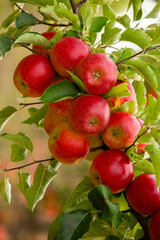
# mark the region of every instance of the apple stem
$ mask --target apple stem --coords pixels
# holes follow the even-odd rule
[[[27,164],[12,168],[6,168],[1,170],[1,171],[6,172],[14,171],[15,170],[19,170],[26,167],[39,163],[51,161],[52,161],[56,160],[54,158],[50,158],[50,159],[36,160],[33,162]]]

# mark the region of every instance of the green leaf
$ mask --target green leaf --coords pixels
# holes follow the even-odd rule
[[[40,23],[40,21],[31,14],[25,12],[21,12],[17,18],[16,17],[15,23],[16,21],[16,26],[18,29],[23,27],[26,26],[33,26]]]
[[[118,16],[116,20],[118,21],[116,22],[118,22],[126,28],[128,28],[130,26],[130,22],[131,20],[127,14],[126,14],[122,16]]]
[[[81,6],[79,10],[79,15],[82,20],[83,24],[83,29],[87,31],[88,33],[88,29],[92,23],[94,18],[93,8],[92,7],[87,5],[88,6]]]
[[[6,139],[14,143],[23,148],[28,149],[31,153],[33,150],[33,145],[31,141],[28,136],[27,137],[24,133],[20,132],[17,134],[13,134],[5,133],[1,135],[0,136],[1,137]]]
[[[1,27],[1,28],[5,28],[5,29],[9,27],[14,21],[17,17],[19,13],[19,9],[17,10],[12,13],[2,22]]]
[[[149,84],[155,91],[157,91],[158,85],[156,77],[150,66],[146,63],[140,60],[132,59],[133,60],[129,59],[131,60],[127,61],[127,66],[129,66],[133,68],[139,72]]]
[[[119,39],[120,35],[121,29],[116,27],[115,28],[109,27],[109,25],[105,27],[104,32],[102,35],[102,37],[101,41],[102,45],[110,45],[114,43],[115,41]]]
[[[74,24],[77,29],[80,27],[80,22],[79,18],[77,14],[75,14],[69,10],[64,8],[58,7],[55,8],[55,13],[60,17],[64,17]]]
[[[10,0],[11,3],[27,3],[36,5],[40,6],[53,5],[54,5],[54,0]]]
[[[145,173],[155,174],[153,173],[155,172],[152,164],[152,163],[147,160],[139,160],[141,161],[137,161],[134,165],[134,168],[137,168]]]
[[[146,89],[144,83],[142,81],[138,82],[135,81],[133,84],[134,89],[136,94],[136,96],[138,107],[138,111],[137,115],[141,114],[144,110],[147,102],[146,93]]]
[[[120,240],[118,237],[111,235],[109,236],[104,240]]]
[[[132,100],[130,101],[123,102],[125,103],[117,109],[120,111],[128,112],[132,114],[133,114],[137,112],[137,103],[135,101]]]
[[[148,153],[150,156],[154,169],[156,177],[158,187],[159,185],[160,187],[160,150],[159,145],[155,142],[156,143],[152,143],[145,148],[145,149]]]
[[[156,104],[157,102],[155,98],[151,95],[149,95],[149,99],[148,104],[146,116],[144,123],[144,125],[148,125],[151,120],[152,120],[154,113],[154,112],[156,108]]]
[[[160,3],[159,1],[151,11],[148,15],[147,13],[147,16],[144,18],[154,18],[158,17],[160,10]]]
[[[122,41],[128,41],[133,43],[137,45],[141,48],[143,49],[149,45],[150,43],[151,45],[151,39],[144,31],[140,29],[129,28],[123,32],[120,39]]]
[[[45,166],[41,163],[40,163],[37,168],[35,172],[33,183],[33,185],[29,188],[26,190],[25,195],[27,200],[27,204],[29,208],[33,211],[36,205],[43,197],[48,186],[53,179],[57,174],[57,173],[54,168],[50,165],[49,166]]]
[[[80,93],[80,90],[75,83],[68,80],[63,80],[65,81],[61,81],[53,85],[46,89],[43,95],[40,99],[41,101],[45,103],[49,103],[57,101],[68,98],[75,97]]]
[[[61,31],[57,32],[52,38],[51,41],[51,45],[53,48],[53,44],[54,45],[61,39],[63,35],[63,31]]]
[[[156,44],[160,44],[160,25],[157,25],[153,36],[151,44],[153,45]]]
[[[144,0],[131,0],[133,7],[133,14],[134,12],[133,20],[135,21],[136,20],[140,20],[138,19],[137,18],[137,17],[141,9],[142,1]]]
[[[44,47],[45,48],[51,48],[51,41],[48,41],[45,37],[44,38],[41,34],[32,32],[26,32],[28,33],[24,33],[17,38],[14,42],[15,44],[22,43],[33,44]]]
[[[78,87],[84,91],[86,91],[86,89],[84,83],[75,75],[69,71],[67,71],[70,75],[72,80],[76,83]]]
[[[107,5],[103,5],[103,16],[107,18],[108,19],[112,20],[110,21],[115,21],[116,20],[116,16],[114,11],[111,7],[111,6],[108,5],[110,4],[105,4]]]
[[[27,150],[26,149],[21,147],[16,144],[12,144],[11,146],[12,152],[11,151],[11,156],[10,160],[13,162],[23,161],[26,157],[27,153]]]
[[[60,213],[57,217],[51,224],[49,228],[48,235],[48,236],[47,240],[57,240],[58,230],[59,232],[60,220],[63,213]]]
[[[39,109],[34,108],[34,109],[32,108],[28,110],[31,115],[31,116],[24,121],[23,122],[24,124],[28,124],[30,125],[34,124],[38,127],[42,127],[43,123],[42,125],[42,119],[43,121],[44,117],[46,114],[49,108],[48,105],[45,105],[43,106]]]
[[[112,230],[106,222],[102,220],[98,219],[97,219],[91,223],[89,231],[85,234],[83,236],[80,240],[88,240],[95,239],[99,240],[98,239],[103,237],[103,240],[108,234],[109,236],[112,232]]]
[[[89,229],[90,224],[91,220],[91,213],[84,210],[75,210],[73,211],[63,215],[62,216],[60,220],[60,226],[57,238],[57,240],[76,240],[82,237]]]
[[[12,40],[8,37],[3,36],[1,37],[0,38],[0,56],[3,56],[11,49],[12,45]]]
[[[127,83],[124,83],[120,84],[114,87],[109,91],[101,96],[104,98],[111,98],[109,97],[113,98],[116,98],[128,96],[131,96],[131,92],[129,90],[127,86]]]
[[[1,196],[5,199],[4,200],[10,204],[11,200],[11,184],[9,183],[9,179],[7,178],[3,178],[5,179],[1,179],[0,182],[0,195],[3,195]]]
[[[8,106],[6,107],[0,111],[0,132],[1,132],[3,128],[8,121],[14,114],[17,110],[17,109],[11,106]]]
[[[93,186],[89,177],[85,177],[77,186],[74,190],[69,198],[65,204],[64,209],[64,211],[74,206],[82,200],[85,199],[88,193],[92,188],[93,190]]]
[[[89,32],[100,32],[104,26],[105,26],[108,20],[106,17],[95,17],[90,28]]]
[[[19,182],[17,185],[18,188],[23,194],[25,196],[26,191],[29,187],[30,189],[31,184],[30,186],[30,181],[31,175],[29,173],[23,172],[18,172]]]

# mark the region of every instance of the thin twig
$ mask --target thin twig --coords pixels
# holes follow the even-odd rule
[[[118,65],[124,62],[137,56],[143,53],[145,53],[152,50],[158,50],[159,47],[160,49],[160,45],[146,49],[144,49],[135,54],[131,56],[116,63]]]
[[[43,102],[33,102],[31,103],[19,103],[20,106],[28,106],[38,104],[43,104]]]
[[[147,127],[145,131],[141,134],[137,136],[137,137],[131,145],[124,150],[124,152],[125,152],[133,146],[134,146],[138,139],[144,135],[150,128],[151,127]]]
[[[4,172],[8,172],[16,170],[20,170],[21,169],[32,165],[37,164],[43,162],[52,161],[56,160],[54,158],[50,158],[50,159],[36,160],[33,162],[27,164],[12,168],[6,168],[1,170]]]

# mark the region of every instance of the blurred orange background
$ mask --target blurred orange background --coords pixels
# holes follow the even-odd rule
[[[89,162],[85,161],[73,166],[61,166],[58,171],[58,175],[52,182],[47,190],[43,200],[38,203],[33,213],[27,208],[25,199],[16,186],[18,182],[17,171],[13,171],[6,174],[9,179],[12,186],[12,196],[11,205],[5,203],[2,197],[0,197],[0,240],[46,240],[49,226],[61,210],[67,198],[78,183],[82,180],[84,176],[88,175]],[[13,83],[13,74],[16,67],[22,58],[31,53],[23,47],[19,47],[11,50],[0,62],[0,80],[1,84],[0,93],[0,110],[9,105],[17,108],[18,110],[21,96],[16,89]],[[33,156],[36,160],[49,158],[50,154],[48,148],[48,137],[43,129],[38,129],[33,125],[22,124],[21,122],[29,116],[26,107],[13,116],[2,131],[2,133],[13,133],[15,134],[21,131],[31,138],[34,146]],[[11,143],[4,139],[0,139],[0,169],[4,168],[9,164],[11,151],[10,146]],[[0,26],[2,22],[12,11],[8,0],[0,0]],[[12,167],[33,161],[29,153],[25,162],[15,163],[11,163],[8,167]],[[36,164],[31,167],[23,169],[23,171],[31,173],[33,179],[34,172],[36,168]],[[41,33],[47,30],[47,28],[41,25],[33,28],[33,31],[37,31]],[[36,8],[30,5],[25,8],[27,10],[31,13],[36,14]],[[4,31],[4,29],[0,29],[0,33]],[[4,177],[2,172],[0,179]],[[28,101],[32,102],[33,98]]]

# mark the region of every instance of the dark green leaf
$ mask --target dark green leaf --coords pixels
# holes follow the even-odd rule
[[[25,195],[27,200],[27,204],[29,208],[33,211],[36,205],[43,197],[48,186],[53,179],[57,174],[57,173],[54,168],[50,165],[49,166],[45,166],[41,163],[40,163],[37,168],[35,172],[33,183],[31,187],[26,190]]]
[[[21,147],[16,144],[12,144],[11,147],[12,150],[11,155],[11,159],[9,159],[13,162],[23,161],[26,157],[27,153],[27,150],[26,149]]]
[[[89,32],[100,32],[104,26],[105,26],[108,20],[106,17],[95,17],[90,28]]]
[[[32,109],[30,109],[28,110],[31,115],[29,118],[22,122],[25,124],[30,124],[28,125],[34,124],[38,127],[42,127],[42,121],[49,108],[48,105],[45,105],[43,106],[39,109],[35,109],[34,107],[34,111],[33,113]],[[32,110],[32,114],[31,112]]]
[[[18,188],[23,194],[25,196],[26,191],[29,187],[30,189],[30,181],[31,175],[29,173],[23,172],[18,172],[19,182],[17,185]]]
[[[1,27],[1,28],[5,28],[5,29],[9,27],[13,22],[15,20],[19,13],[19,10],[17,10],[12,13],[2,22]]]
[[[17,16],[15,23],[16,21],[16,26],[17,28],[21,28],[25,26],[32,26],[40,23],[38,19],[36,18],[31,14],[25,12],[21,12],[18,17]]]
[[[75,210],[73,211],[63,215],[62,216],[60,220],[60,226],[57,238],[57,240],[76,240],[81,238],[89,229],[91,220],[91,213],[84,210]]]
[[[5,133],[1,135],[0,136],[1,137],[13,142],[14,143],[23,148],[28,149],[31,153],[33,150],[33,145],[31,141],[28,136],[27,137],[24,133],[20,132],[17,134],[13,134]]]
[[[12,40],[8,37],[3,36],[1,37],[0,38],[0,56],[3,56],[11,49],[12,45]]]
[[[9,183],[9,179],[7,178],[3,178],[5,179],[1,179],[0,182],[0,194],[4,199],[6,202],[10,203],[11,201],[11,184]]]
[[[49,228],[48,235],[48,236],[47,240],[57,240],[58,230],[59,232],[60,221],[62,214],[61,212],[57,217],[51,224]]]
[[[149,36],[142,30],[140,29],[129,28],[123,32],[120,39],[122,41],[128,41],[133,43],[137,45],[141,48],[143,49],[148,46],[151,42],[151,40]]]
[[[111,235],[109,236],[104,240],[120,240],[118,237]]]
[[[133,18],[134,22],[136,20],[140,20],[138,19],[137,19],[137,15],[138,15],[141,9],[141,7],[143,0],[131,0],[133,6],[133,10],[134,16]]]
[[[10,117],[14,115],[14,114],[17,110],[17,109],[11,106],[8,106],[6,107],[0,111],[0,131],[1,131],[10,118]]]
[[[76,97],[80,92],[80,90],[75,83],[68,80],[63,80],[65,81],[61,81],[53,85],[46,89],[46,90],[43,95],[40,99],[42,102],[47,103],[55,102],[63,99],[66,98]]]

